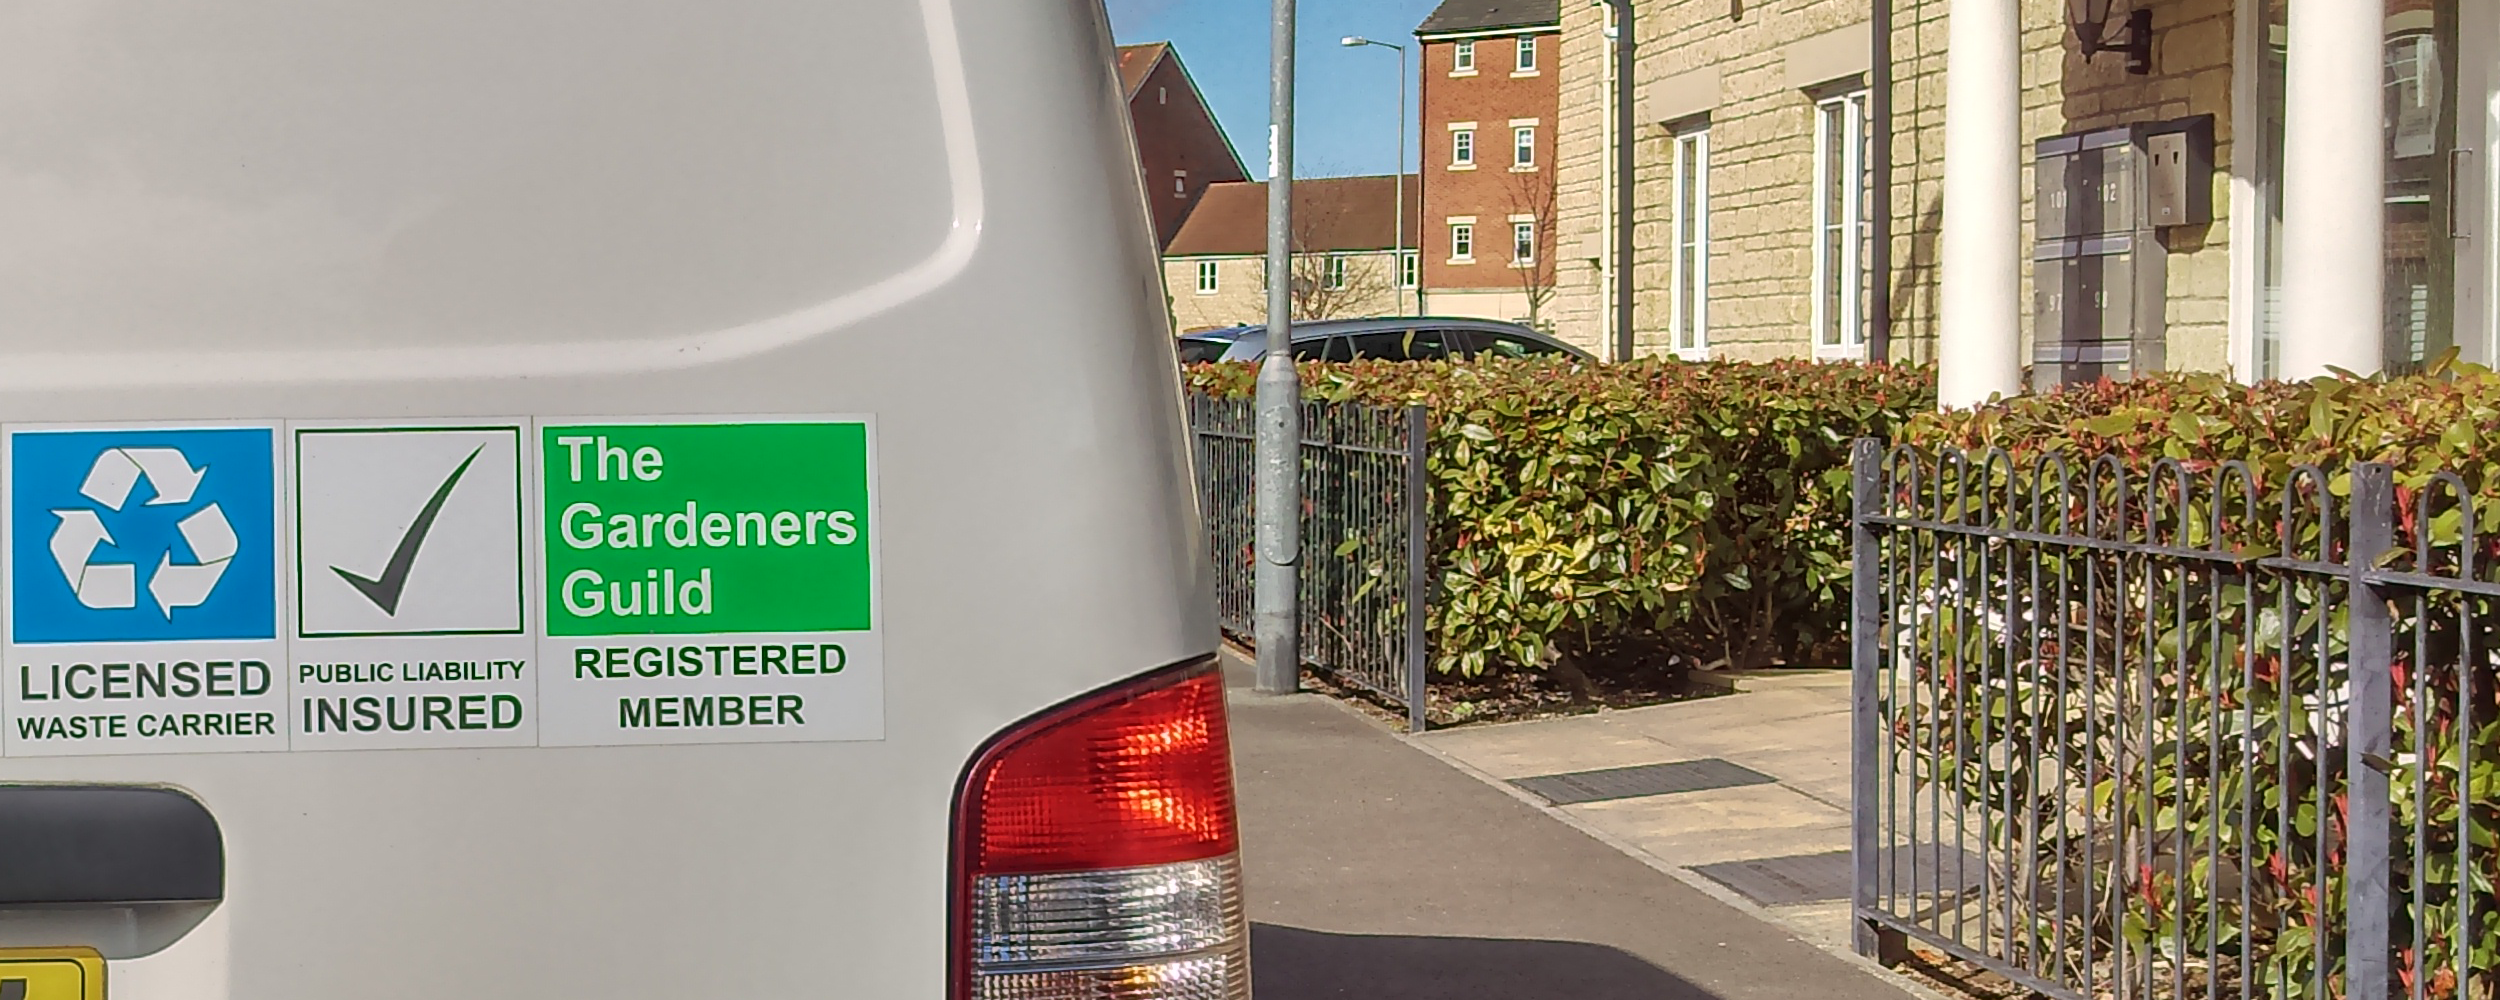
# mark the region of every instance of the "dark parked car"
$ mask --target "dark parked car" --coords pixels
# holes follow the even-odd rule
[[[1523,357],[1554,356],[1594,362],[1592,354],[1525,326],[1493,320],[1444,317],[1389,318],[1322,321],[1292,326],[1293,351],[1297,360],[1348,361],[1363,359],[1390,360],[1447,360],[1480,357]],[[1234,332],[1221,361],[1254,360],[1265,356],[1265,327],[1246,327]]]

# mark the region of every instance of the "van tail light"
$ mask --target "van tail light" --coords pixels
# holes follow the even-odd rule
[[[1010,727],[975,757],[958,792],[953,831],[952,997],[964,1000],[1248,1000],[1247,926],[1242,912],[1236,810],[1221,676],[1211,658],[1090,694]]]

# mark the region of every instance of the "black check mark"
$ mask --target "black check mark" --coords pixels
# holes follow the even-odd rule
[[[367,578],[337,566],[332,566],[333,571],[387,614],[394,616],[418,551],[453,489],[483,449],[482,444],[457,466],[432,495],[398,543],[380,577]]]

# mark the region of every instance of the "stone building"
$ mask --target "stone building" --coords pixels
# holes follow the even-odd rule
[[[1558,0],[1444,0],[1414,31],[1421,54],[1419,117],[1425,251],[1421,256],[1424,311],[1432,315],[1486,317],[1546,326],[1554,285],[1556,85],[1560,66]]]
[[[2500,128],[2500,0],[2134,0],[1893,0],[1891,33],[1891,326],[1895,357],[1941,361],[1948,401],[1970,401],[2027,384],[2161,367],[2229,371],[2247,379],[2404,366],[2454,347],[2470,360],[2495,357],[2494,144]],[[1635,283],[1637,350],[1725,358],[1863,356],[1867,328],[1868,92],[1872,48],[1865,5],[1831,0],[1635,1],[1637,71],[1628,87],[1613,78],[1610,6],[1563,4],[1558,183],[1560,259],[1553,313],[1561,336],[1600,351],[1612,346],[1610,283],[1621,270]],[[1624,98],[1635,106],[1635,256],[1624,269],[1611,258],[1611,108]]]
[[[1402,297],[1409,303],[1418,279],[1413,252],[1406,254],[1406,268],[1397,267],[1397,246],[1416,247],[1421,187],[1411,174],[1404,180],[1406,239],[1398,242],[1396,199],[1401,185],[1394,175],[1301,179],[1294,180],[1294,313],[1296,319],[1330,319],[1396,315]],[[1176,333],[1265,322],[1267,303],[1267,191],[1262,181],[1214,184],[1208,188],[1163,253],[1164,283]]]

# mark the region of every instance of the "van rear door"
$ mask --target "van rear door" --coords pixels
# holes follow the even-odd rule
[[[97,0],[0,8],[0,632],[0,845],[88,843],[86,868],[50,880],[0,873],[0,978],[133,1000],[382,997],[936,996],[973,987],[963,946],[966,771],[998,734],[1097,692],[1168,690],[1215,640],[1154,252],[1099,5],[1093,0],[450,0],[416,4],[241,0],[200,6]],[[1198,768],[1148,768],[1212,802],[1204,741],[1220,738],[1220,701],[1163,721],[1195,726]],[[1230,848],[1199,820],[1200,838],[1137,862],[1197,864]]]

